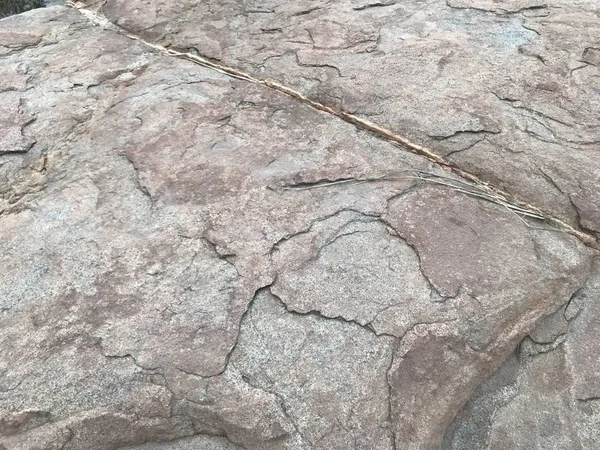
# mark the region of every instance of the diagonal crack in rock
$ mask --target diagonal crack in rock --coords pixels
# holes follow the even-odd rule
[[[433,151],[391,131],[384,127],[338,108],[327,105],[312,99],[298,91],[276,81],[264,78],[259,78],[237,69],[209,59],[201,55],[172,49],[148,41],[139,36],[130,33],[112,22],[106,17],[97,11],[86,9],[84,5],[78,2],[68,1],[66,5],[78,10],[89,20],[96,25],[123,35],[165,55],[189,61],[193,63],[216,71],[231,77],[267,87],[280,93],[293,98],[317,110],[336,117],[399,147],[424,157],[433,163],[453,173],[457,176],[471,183],[489,195],[488,200],[496,200],[508,208],[518,213],[534,217],[540,218],[560,231],[573,235],[588,247],[600,250],[600,239],[589,233],[580,230],[571,225],[564,220],[523,201],[450,162]]]

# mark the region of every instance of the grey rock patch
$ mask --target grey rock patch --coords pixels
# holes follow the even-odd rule
[[[272,292],[281,297],[289,309],[303,313],[315,310],[327,317],[339,317],[370,327],[378,334],[388,334],[401,337],[415,324],[425,322],[443,322],[457,319],[456,305],[442,303],[444,298],[437,294],[420,270],[419,256],[379,218],[347,211],[314,225],[309,232],[289,239],[276,247],[273,257],[276,262],[282,261]]]
[[[123,450],[235,450],[243,448],[232,443],[225,438],[216,436],[211,436],[201,435],[196,437],[183,438],[171,441],[159,442],[155,442],[133,446],[134,447],[124,447]]]
[[[387,371],[392,359],[393,338],[379,337],[355,324],[328,319],[318,315],[291,313],[286,310],[284,303],[266,291],[258,294],[242,326],[238,344],[232,356],[231,365],[251,385],[276,395],[295,428],[301,443],[293,448],[350,448],[363,449],[374,448],[389,449],[393,448],[389,419]]]

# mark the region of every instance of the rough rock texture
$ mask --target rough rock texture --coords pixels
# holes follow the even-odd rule
[[[599,335],[600,260],[596,258],[594,274],[581,290],[576,293],[568,304],[543,320],[530,336],[524,340],[513,356],[488,380],[479,388],[477,393],[446,433],[443,447],[451,449],[539,448],[550,449],[579,449],[598,448],[600,441],[600,423],[598,415],[600,408],[600,350],[597,344]]]
[[[600,254],[572,235],[530,218],[428,159],[263,84],[239,79],[160,51],[118,31],[89,11],[56,6],[0,20],[0,129],[0,450],[192,449],[600,449],[600,323]],[[372,120],[428,146],[465,169],[589,233],[600,230],[598,144],[598,41],[600,20],[592,2],[553,5],[524,1],[374,2],[193,2],[109,2],[99,8],[110,20],[151,41],[197,51],[259,75],[275,78],[315,98]],[[580,68],[568,65],[581,56]]]
[[[361,0],[303,0],[290,3],[273,0],[177,1],[150,0],[146,2],[106,0],[100,9],[115,23],[166,46],[189,49],[263,77],[277,79],[322,102],[368,118],[436,152],[450,162],[472,172],[528,202],[581,227],[600,234],[600,91],[600,10],[596,0],[512,0],[508,1],[476,0],[377,1]]]

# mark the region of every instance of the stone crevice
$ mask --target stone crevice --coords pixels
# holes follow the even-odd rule
[[[329,64],[312,64],[300,61],[300,55],[299,57],[298,51],[295,51],[295,56],[296,62],[299,66],[304,67],[321,68],[330,69],[332,70],[336,73],[339,78],[343,78],[344,77],[339,68],[333,65]]]
[[[133,160],[128,154],[124,153],[123,156],[126,161],[130,163],[134,171],[135,176],[134,178],[135,184],[137,188],[150,203],[151,208],[155,208],[155,200],[145,185],[141,182],[140,177],[140,170]]]
[[[462,290],[458,289],[456,295],[446,295],[442,294],[439,290],[434,284],[424,270],[422,260],[419,252],[415,245],[411,243],[398,232],[389,221],[381,217],[378,219],[387,226],[391,232],[391,234],[399,239],[413,250],[418,262],[418,267],[421,274],[424,279],[428,285],[430,289],[432,295],[436,295],[444,301],[454,299],[460,295],[461,291]]]
[[[354,213],[368,217],[379,218],[379,214],[368,213],[354,209],[350,208],[343,208],[338,210],[331,214],[324,216],[316,218],[305,228],[293,233],[284,236],[275,242],[271,247],[270,254],[272,259],[274,254],[278,251],[279,247],[285,242],[297,236],[307,234],[313,230],[314,226],[329,219],[333,218],[337,216],[346,212]]]
[[[241,328],[244,322],[251,310],[257,297],[262,290],[270,288],[275,281],[273,278],[270,282],[263,286],[258,288],[254,293],[244,312],[241,316],[237,326],[237,330],[235,336],[235,340],[232,345],[230,349],[227,353],[225,357],[222,369],[218,372],[208,376],[196,375],[202,378],[212,378],[217,377],[223,375],[227,369],[229,365],[231,357],[235,350],[239,342]]]
[[[300,450],[314,450],[314,444],[304,436],[295,420],[291,417],[286,404],[285,400],[282,395],[274,391],[269,390],[251,383],[249,378],[245,376],[242,376],[243,381],[251,387],[258,390],[262,391],[275,397],[279,404],[281,411],[303,443],[305,447]]]
[[[362,328],[370,333],[374,334],[377,337],[387,337],[395,340],[398,337],[387,333],[377,333],[370,323],[363,324],[355,320],[347,319],[341,316],[331,317],[324,315],[321,311],[314,309],[304,312],[297,311],[289,308],[289,307],[281,297],[273,293],[270,286],[268,288],[269,293],[281,303],[289,314],[300,316],[314,316],[327,321],[336,321],[342,323],[351,324]]]
[[[392,399],[394,388],[390,380],[391,374],[394,367],[395,358],[394,358],[398,345],[398,343],[395,344],[390,357],[390,362],[385,373],[386,383],[388,387],[387,404],[388,409],[387,411],[387,415],[389,431],[391,436],[392,450],[397,450],[396,438],[396,434],[394,428]]]
[[[373,8],[383,7],[387,7],[395,5],[397,2],[393,0],[388,0],[390,1],[379,1],[362,5],[361,6],[353,7],[353,10],[358,11],[362,11]]]
[[[428,159],[435,164],[455,174],[460,178],[472,183],[491,197],[499,200],[509,207],[514,207],[542,217],[553,226],[576,237],[586,245],[600,251],[600,240],[595,236],[574,227],[561,218],[552,215],[482,180],[475,175],[466,171],[455,165],[431,150],[374,123],[342,110],[324,104],[310,98],[298,91],[273,80],[256,77],[237,69],[215,62],[201,55],[178,51],[150,42],[119,27],[99,13],[86,9],[81,5],[69,2],[69,6],[77,8],[93,23],[106,29],[116,32],[141,43],[154,50],[165,55],[189,61],[197,65],[212,69],[223,74],[255,84],[261,85],[293,98],[317,110],[339,118],[375,136]]]
[[[536,4],[528,6],[521,7],[516,9],[507,9],[500,6],[496,8],[487,8],[472,6],[461,6],[453,4],[453,0],[446,0],[446,6],[452,9],[477,11],[485,13],[492,13],[499,16],[507,16],[521,14],[530,11],[548,10],[549,6],[548,4]]]

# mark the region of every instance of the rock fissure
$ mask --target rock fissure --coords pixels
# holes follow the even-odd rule
[[[286,403],[285,398],[279,393],[251,383],[249,377],[243,376],[243,381],[250,386],[255,389],[262,391],[275,397],[279,403],[280,409],[284,416],[288,421],[293,428],[298,437],[300,438],[304,445],[304,448],[301,450],[313,450],[315,447],[313,443],[308,439],[303,434],[295,420],[291,416],[289,411],[289,407]]]
[[[357,11],[361,11],[366,10],[371,8],[386,7],[395,5],[397,3],[395,0],[391,0],[389,1],[368,3],[360,6],[354,7],[353,6],[353,10]]]
[[[396,438],[396,434],[393,421],[394,411],[392,400],[393,394],[395,389],[390,379],[394,366],[395,359],[394,356],[398,348],[400,342],[402,338],[398,338],[394,344],[392,350],[390,357],[390,361],[388,366],[385,372],[385,379],[388,390],[387,397],[387,421],[388,419],[389,432],[391,436],[392,450],[397,450]]]
[[[491,6],[490,8],[471,6],[462,6],[456,3],[461,3],[459,2],[451,0],[446,0],[446,6],[452,9],[465,10],[470,10],[477,11],[485,13],[492,13],[499,16],[508,16],[512,15],[521,14],[525,12],[532,11],[547,10],[549,7],[549,5],[544,3],[542,4],[537,4],[515,8],[510,9],[502,6],[502,5],[492,8]]]
[[[146,186],[141,182],[140,177],[140,170],[136,165],[133,159],[128,155],[124,153],[124,159],[130,163],[134,171],[134,176],[135,184],[137,188],[150,203],[151,208],[155,208],[155,200],[150,193]]]
[[[270,286],[267,288],[269,293],[283,305],[289,314],[301,316],[314,316],[324,320],[336,321],[338,322],[355,325],[373,334],[377,337],[388,337],[396,340],[399,337],[386,333],[378,333],[373,327],[371,323],[363,324],[355,320],[347,319],[342,316],[338,316],[332,317],[325,315],[320,311],[315,309],[306,311],[298,311],[290,308],[281,297],[273,293]]]
[[[472,183],[484,192],[488,200],[500,201],[507,207],[535,217],[541,217],[551,225],[564,232],[574,236],[587,246],[600,251],[600,239],[593,235],[577,229],[562,218],[554,216],[533,205],[527,203],[481,179],[477,176],[457,166],[431,150],[370,121],[361,118],[355,115],[319,102],[306,96],[297,90],[270,79],[256,77],[245,72],[197,54],[174,50],[158,44],[150,42],[121,28],[100,13],[86,9],[83,5],[73,2],[68,2],[68,6],[74,7],[80,11],[93,23],[106,29],[116,32],[140,43],[162,54],[188,61],[197,65],[211,69],[228,76],[266,87],[297,100],[317,110],[339,118],[382,139],[426,158],[435,164],[455,174],[460,178]],[[499,97],[502,100],[509,100]]]
[[[423,263],[418,248],[414,244],[410,242],[397,231],[389,221],[382,217],[379,217],[379,220],[387,226],[391,234],[397,238],[403,240],[401,241],[411,248],[417,259],[419,271],[429,287],[433,296],[435,294],[444,301],[450,300],[454,299],[460,295],[461,289],[457,289],[457,293],[454,295],[444,295],[434,284],[430,278],[425,272],[423,268]],[[388,202],[389,205],[389,199]]]
[[[338,210],[331,214],[321,217],[316,218],[305,228],[295,232],[289,234],[281,238],[271,245],[270,255],[273,256],[274,253],[278,251],[279,247],[284,243],[295,237],[300,235],[304,235],[310,233],[317,224],[324,222],[330,219],[340,215],[344,213],[353,213],[361,215],[366,217],[379,218],[379,214],[369,213],[350,208],[343,208]]]

